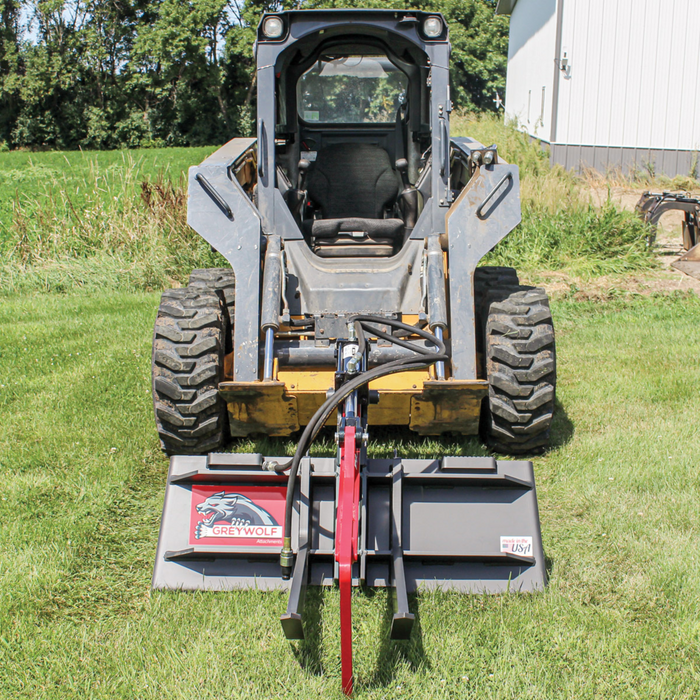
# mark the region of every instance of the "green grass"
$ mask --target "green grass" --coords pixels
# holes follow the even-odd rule
[[[286,643],[278,623],[286,596],[273,593],[148,593],[168,462],[159,452],[151,412],[149,383],[151,331],[158,298],[154,293],[112,293],[14,296],[0,301],[0,466],[3,478],[0,539],[0,698],[59,699],[340,698],[338,591],[313,591],[307,604],[313,638],[306,644]],[[357,698],[697,698],[700,693],[700,579],[697,389],[700,381],[697,353],[700,301],[693,297],[660,297],[598,304],[561,301],[553,305],[558,336],[559,384],[554,450],[534,461],[550,585],[543,595],[484,597],[425,592],[411,601],[419,623],[409,643],[390,643],[387,638],[388,598],[385,591],[357,593],[354,598]],[[482,450],[476,442],[422,441],[413,437],[406,451],[412,454]],[[405,434],[382,433],[374,454],[400,447]],[[292,441],[281,441],[277,449],[292,449]]]
[[[78,287],[97,289],[160,289],[186,280],[192,268],[215,266],[224,262],[186,223],[186,172],[188,167],[201,161],[213,148],[173,148],[97,153],[0,154],[0,256],[0,288],[4,294],[37,290],[64,291]],[[17,181],[23,182],[19,191]]]
[[[186,186],[182,176],[188,166],[200,162],[213,148],[167,149],[80,153],[0,153],[0,294],[36,291],[65,291],[77,288],[129,290],[153,290],[185,282],[192,268],[224,264],[186,224]],[[651,269],[657,262],[647,242],[650,233],[634,214],[618,210],[611,201],[602,209],[592,206],[584,195],[580,180],[558,167],[550,168],[547,153],[529,138],[492,115],[454,115],[452,122],[453,135],[472,135],[488,144],[496,142],[504,158],[520,166],[523,224],[498,245],[486,263],[514,265],[526,272],[561,271],[583,278]]]
[[[583,180],[557,165],[550,167],[549,152],[527,135],[504,123],[500,117],[488,114],[454,116],[450,124],[453,135],[469,135],[486,145],[497,143],[500,156],[519,167],[521,183],[522,224],[498,245],[484,261],[488,264],[513,266],[525,272],[560,271],[585,279],[602,275],[618,274],[651,269],[658,265],[653,250],[647,243],[651,232],[634,213],[621,210],[610,199],[601,207],[594,206],[587,197]]]
[[[47,192],[56,187],[70,196],[75,207],[81,210],[90,200],[90,189],[94,184],[96,173],[106,177],[115,172],[122,176],[127,170],[132,172],[131,182],[136,183],[145,178],[155,179],[162,174],[177,182],[191,165],[195,165],[215,150],[215,148],[173,148],[121,150],[117,151],[31,152],[22,151],[0,152],[0,244],[8,237],[16,206],[32,202],[37,198],[43,198]],[[135,188],[130,194],[138,194]]]

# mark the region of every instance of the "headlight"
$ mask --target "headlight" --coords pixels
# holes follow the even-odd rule
[[[428,38],[434,39],[439,37],[443,31],[443,23],[439,17],[433,16],[426,19],[423,24],[423,33]]]
[[[495,155],[493,151],[485,151],[483,155],[483,161],[484,165],[491,165],[494,161]]]
[[[283,36],[284,28],[284,24],[281,18],[274,16],[270,16],[264,20],[262,30],[264,36],[270,39],[277,39]]]

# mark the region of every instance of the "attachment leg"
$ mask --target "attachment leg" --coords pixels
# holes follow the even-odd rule
[[[335,558],[339,565],[340,611],[342,688],[345,695],[351,696],[353,691],[352,638],[352,617],[351,602],[352,580],[352,566],[357,557],[359,477],[356,429],[355,425],[345,425],[344,438],[341,448],[336,527]]]

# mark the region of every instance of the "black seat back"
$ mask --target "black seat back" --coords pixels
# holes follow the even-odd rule
[[[319,151],[307,184],[309,195],[314,202],[319,205],[324,219],[336,219],[354,217],[383,219],[385,210],[393,206],[399,193],[399,180],[386,151],[378,146],[361,143],[343,143],[328,146]]]

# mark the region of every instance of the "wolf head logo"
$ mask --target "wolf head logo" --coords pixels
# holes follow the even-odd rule
[[[236,526],[277,526],[278,524],[271,514],[254,503],[244,495],[236,493],[226,493],[222,491],[209,497],[203,502],[197,505],[196,509],[198,513],[211,516],[200,522],[210,528],[215,522],[224,521]]]

